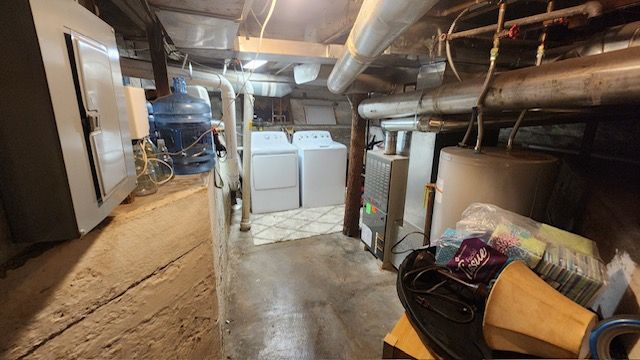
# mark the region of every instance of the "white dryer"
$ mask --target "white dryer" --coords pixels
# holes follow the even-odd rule
[[[300,178],[302,207],[309,208],[343,204],[345,195],[347,158],[347,149],[345,145],[333,141],[328,131],[298,131],[293,136],[293,145],[298,148],[300,164]]]
[[[285,132],[252,132],[251,169],[251,207],[253,213],[264,213],[294,209],[299,207],[299,169],[297,148],[290,144]]]

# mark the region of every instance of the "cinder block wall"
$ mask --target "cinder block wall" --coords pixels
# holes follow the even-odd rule
[[[171,358],[189,359],[216,358],[221,357],[220,305],[224,280],[223,273],[228,226],[228,212],[224,215],[228,192],[213,187],[213,179],[191,177],[179,179],[166,186],[158,195],[137,199],[133,204],[120,206],[114,216],[84,238],[26,250],[27,256],[20,261],[8,264],[0,279],[0,359],[99,358],[103,359],[146,358],[152,359]]]

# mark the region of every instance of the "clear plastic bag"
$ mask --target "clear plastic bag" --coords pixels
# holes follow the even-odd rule
[[[455,234],[474,234],[481,233],[490,234],[486,243],[513,260],[522,260],[548,283],[569,298],[584,306],[589,306],[604,285],[606,277],[604,264],[599,256],[595,242],[583,237],[531,219],[490,204],[473,203],[463,212],[461,220],[457,223]]]

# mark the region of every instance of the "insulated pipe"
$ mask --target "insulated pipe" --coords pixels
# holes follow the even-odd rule
[[[598,16],[602,14],[602,5],[597,1],[589,1],[581,5],[562,9],[513,20],[507,21],[503,24],[505,28],[509,28],[513,26],[520,26],[529,25],[580,15],[584,15],[590,18]],[[485,26],[458,32],[447,35],[447,40],[452,40],[460,38],[471,37],[495,31],[498,28],[497,23]]]
[[[253,88],[249,82],[247,82],[243,94],[244,94],[243,105],[243,156],[242,160],[243,164],[242,201],[242,217],[240,225],[240,230],[245,232],[251,230],[251,219],[250,214],[251,192],[251,143],[254,109],[254,103]]]
[[[418,20],[438,2],[437,0],[365,0],[351,31],[345,45],[345,51],[334,67],[327,82],[327,86],[331,92],[338,94],[344,93],[356,78],[360,74],[386,49],[390,46],[393,41],[409,27]]]
[[[486,110],[545,108],[564,109],[571,109],[594,106],[640,103],[640,46],[593,56],[565,60],[497,74],[485,99],[484,106]],[[362,102],[358,108],[359,114],[365,119],[376,119],[410,117],[416,114],[459,114],[470,113],[482,88],[482,79],[476,79],[463,82],[443,85],[430,91],[408,93],[369,99]]]
[[[419,116],[416,121],[413,116],[412,118],[387,120],[381,122],[380,126],[387,131],[404,131],[408,132],[417,131],[422,132],[441,133],[462,132],[468,127],[468,120],[443,119],[427,116]],[[530,113],[530,118],[524,126],[534,126],[561,123],[565,124],[583,122],[588,121],[579,113],[575,114],[569,113],[559,114],[543,113],[539,114],[535,113]],[[511,118],[493,118],[485,121],[485,128],[505,128],[512,127],[517,121],[515,113]]]
[[[398,133],[395,131],[387,131],[385,134],[384,150],[384,154],[387,155],[395,155],[396,153],[397,141]]]

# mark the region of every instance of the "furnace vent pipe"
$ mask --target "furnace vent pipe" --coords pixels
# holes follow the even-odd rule
[[[388,48],[397,37],[418,20],[438,2],[437,0],[365,0],[361,8],[345,45],[345,51],[334,67],[327,81],[327,86],[331,92],[338,94],[344,93],[356,78],[360,74],[379,56]]]
[[[548,108],[559,109],[571,109],[595,106],[640,103],[640,46],[593,56],[564,60],[539,66],[515,70],[496,75],[484,103],[485,110]],[[365,100],[359,105],[358,112],[364,119],[376,119],[410,117],[421,114],[461,114],[470,113],[482,89],[482,79],[444,85],[429,91],[407,93]]]

